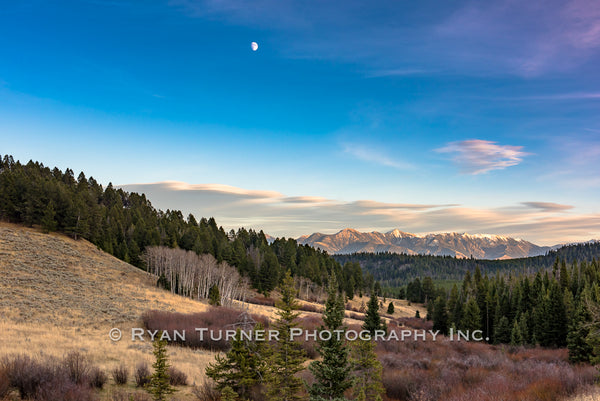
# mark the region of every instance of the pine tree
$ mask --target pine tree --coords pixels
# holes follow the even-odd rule
[[[317,349],[323,360],[314,361],[308,366],[315,378],[315,382],[308,389],[311,401],[332,400],[345,400],[344,393],[352,384],[350,373],[351,367],[348,358],[349,351],[344,341],[344,335],[346,328],[343,324],[344,312],[344,303],[342,297],[337,295],[337,285],[335,277],[332,277],[329,284],[328,295],[323,316],[324,325],[319,329],[331,332],[331,338],[327,340],[318,340]],[[339,340],[334,330],[343,330]]]
[[[377,396],[383,395],[384,391],[382,383],[382,366],[378,359],[374,351],[375,345],[374,341],[364,340],[356,340],[351,347],[351,362],[353,369],[354,383],[353,388],[353,394],[357,400],[361,399],[371,401],[375,400]]]
[[[273,352],[268,364],[267,379],[267,393],[269,400],[282,401],[299,400],[303,398],[298,394],[302,388],[302,380],[295,375],[304,369],[303,364],[306,359],[305,353],[299,344],[291,339],[291,330],[297,326],[296,320],[300,313],[295,312],[298,308],[295,295],[294,281],[288,269],[280,289],[282,298],[277,306],[279,310],[277,312],[278,318],[274,325],[275,330],[280,334],[278,340],[273,347]]]
[[[506,344],[510,342],[511,338],[511,328],[507,316],[502,316],[495,328],[494,337],[494,342],[497,344],[501,343]]]
[[[480,329],[481,321],[481,317],[480,310],[476,301],[474,297],[470,297],[467,303],[464,311],[464,315],[460,324],[461,330],[467,330],[471,332],[475,331]]]
[[[209,304],[215,306],[220,306],[220,295],[218,286],[215,283],[209,290],[208,296],[209,300]]]
[[[511,337],[510,344],[513,345],[521,345],[524,343],[524,339],[520,329],[520,326],[517,320],[515,319],[512,330],[511,331]]]
[[[415,318],[419,318],[419,319],[421,318],[419,310],[417,310],[416,309]]]
[[[392,315],[394,314],[395,308],[393,302],[394,301],[390,301],[390,302],[387,309],[387,314]]]
[[[240,329],[238,329],[231,343],[231,348],[224,356],[220,354],[215,356],[215,362],[208,365],[205,372],[207,376],[215,381],[218,390],[223,391],[226,387],[230,387],[241,399],[245,400],[251,398],[252,390],[263,378],[266,372],[266,362],[268,355],[264,350],[262,342],[250,343],[246,343],[242,338]],[[261,330],[258,324],[254,330]]]
[[[155,401],[165,401],[168,395],[173,393],[176,391],[170,384],[168,372],[169,367],[167,351],[167,342],[158,339],[153,342],[153,352],[155,359],[153,366],[154,372],[150,377],[150,381],[147,387],[147,391],[152,395]],[[157,334],[162,336],[162,332]]]
[[[370,300],[369,300],[362,329],[370,332],[373,337],[376,330],[382,330],[381,318],[379,312],[379,302],[376,295],[375,296],[375,291],[372,291]]]
[[[549,289],[550,297],[549,302],[548,329],[547,333],[550,341],[548,345],[560,347],[564,347],[566,344],[566,338],[568,329],[564,301],[564,295],[557,281],[553,281]]]
[[[447,334],[449,326],[448,325],[448,314],[446,306],[446,302],[445,297],[439,296],[433,304],[433,330],[435,331],[439,330],[443,334]]]
[[[590,332],[589,323],[591,316],[585,304],[585,301],[581,301],[572,320],[567,337],[567,347],[569,351],[569,360],[574,363],[581,362],[589,362],[593,351],[592,347],[587,340]]]
[[[53,201],[50,201],[45,208],[43,216],[41,221],[41,225],[44,232],[48,233],[49,232],[56,231],[57,227],[57,223],[55,219],[56,215],[56,211],[55,210]]]

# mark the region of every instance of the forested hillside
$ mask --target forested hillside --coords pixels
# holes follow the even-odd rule
[[[534,275],[525,275],[513,276],[500,274],[489,278],[476,269],[474,276],[467,272],[460,287],[456,285],[448,292],[435,290],[436,298],[430,297],[428,305],[429,317],[433,319],[433,328],[447,334],[451,330],[481,330],[485,338],[494,343],[509,343],[515,345],[529,344],[533,345],[538,344],[545,347],[568,347],[571,360],[575,362],[598,362],[600,357],[600,337],[598,329],[600,314],[598,307],[600,299],[600,265],[597,261],[568,264],[564,262],[556,262],[550,271],[538,272]]]
[[[396,288],[404,286],[416,278],[429,276],[434,280],[461,280],[467,271],[473,273],[478,265],[481,271],[490,275],[497,273],[532,273],[552,267],[557,258],[568,263],[579,261],[591,262],[595,259],[600,259],[600,242],[590,242],[582,244],[568,245],[555,250],[549,251],[546,255],[524,258],[500,260],[493,260],[466,258],[459,258],[447,256],[413,255],[390,253],[357,253],[345,255],[333,255],[335,259],[342,264],[350,262],[359,263],[363,270],[373,275],[374,279],[379,281],[384,288]]]
[[[7,155],[0,162],[0,219],[29,226],[38,225],[44,230],[63,232],[75,238],[85,238],[103,250],[123,260],[141,268],[145,268],[143,253],[146,248],[152,246],[165,246],[193,251],[198,254],[211,254],[219,262],[224,261],[237,268],[241,275],[249,278],[254,288],[266,294],[276,287],[286,270],[290,270],[293,275],[306,278],[318,285],[325,284],[332,272],[345,284],[343,288],[350,295],[372,287],[374,283],[370,275],[363,276],[362,271],[357,264],[350,263],[343,266],[325,253],[297,243],[294,239],[279,238],[269,244],[264,233],[242,228],[227,233],[213,218],[202,218],[198,220],[191,214],[185,218],[179,210],[156,210],[144,194],[131,193],[115,188],[110,184],[105,188],[92,177],[87,178],[83,172],[76,177],[71,169],[62,171],[56,167],[51,169],[38,162],[23,164]]]

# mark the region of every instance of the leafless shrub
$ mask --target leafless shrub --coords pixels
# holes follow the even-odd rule
[[[81,353],[77,351],[73,351],[66,355],[62,363],[67,372],[70,380],[74,383],[80,385],[80,384],[89,383],[90,365],[86,357]]]
[[[221,396],[220,392],[216,388],[213,382],[205,380],[202,384],[193,388],[192,392],[198,401],[221,401]]]
[[[299,306],[299,310],[309,312],[319,313],[321,312],[321,308],[317,307],[316,305],[310,304],[300,304]]]
[[[247,300],[247,302],[251,304],[253,304],[265,306],[275,306],[275,301],[273,298],[261,297],[253,297]]]
[[[174,367],[170,367],[168,370],[168,374],[170,383],[173,386],[186,386],[188,383],[187,375]]]
[[[129,373],[127,367],[122,364],[113,369],[111,373],[114,381],[116,385],[123,385],[127,383],[128,379],[128,375]]]
[[[141,362],[136,366],[135,373],[135,377],[136,387],[140,387],[142,388],[146,386],[150,381],[151,372],[150,371],[148,366],[145,362]]]
[[[89,383],[91,387],[99,389],[102,389],[108,380],[106,373],[97,367],[93,367],[90,369],[89,376]]]

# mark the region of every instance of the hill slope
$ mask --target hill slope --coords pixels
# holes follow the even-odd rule
[[[364,233],[349,228],[332,235],[317,233],[307,236],[303,236],[298,239],[299,244],[306,244],[326,251],[331,254],[346,254],[364,252],[378,253],[382,252],[443,256],[453,256],[461,258],[496,259],[517,258],[542,255],[552,248],[535,245],[527,241],[508,237],[487,235],[471,235],[464,233],[429,234],[421,236],[396,230],[385,233],[376,232]]]
[[[51,322],[58,325],[73,324],[93,324],[98,326],[136,321],[144,310],[153,308],[167,310],[200,311],[206,308],[204,304],[172,295],[155,287],[155,279],[145,272],[111,256],[84,240],[74,240],[59,234],[43,234],[35,230],[3,223],[0,228],[0,314],[5,318],[9,317],[18,322]]]

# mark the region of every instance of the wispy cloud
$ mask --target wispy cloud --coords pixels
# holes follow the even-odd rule
[[[508,167],[518,165],[528,153],[522,151],[523,146],[498,145],[496,142],[483,140],[466,140],[464,141],[452,142],[441,148],[434,150],[439,153],[448,153],[453,154],[453,161],[460,167],[462,172],[466,174],[479,174],[486,173],[490,171],[504,169]]]
[[[410,169],[414,168],[411,164],[391,157],[381,150],[366,145],[354,143],[345,143],[343,146],[343,152],[352,156],[360,160],[381,165],[398,169]]]
[[[342,4],[334,0],[311,2],[299,0],[260,0],[253,2],[251,8],[245,0],[170,0],[170,4],[192,17],[213,18],[241,25],[278,30],[286,40],[285,52],[292,57],[322,58],[359,62],[375,72],[373,76],[399,76],[420,73],[424,70],[445,70],[462,73],[483,74],[514,74],[526,76],[538,76],[550,72],[572,70],[600,53],[600,8],[595,0],[550,0],[542,2],[522,2],[511,0],[484,2],[461,1],[444,4],[423,2],[421,7],[408,6],[402,2],[377,2],[378,15],[370,14],[366,20],[364,1],[348,0]],[[412,61],[412,68],[399,68],[407,59]],[[438,8],[435,13],[422,11],[433,4]]]
[[[272,235],[294,237],[315,232],[334,233],[345,227],[351,227],[364,231],[388,231],[395,228],[414,233],[445,232],[491,233],[523,238],[544,245],[551,245],[562,242],[587,240],[600,237],[600,214],[576,214],[571,206],[548,202],[524,202],[511,207],[495,208],[476,208],[458,205],[394,203],[371,200],[344,201],[311,196],[287,196],[275,191],[252,190],[217,184],[201,184],[195,185],[178,182],[161,182],[150,184],[134,184],[121,186],[126,190],[145,193],[152,201],[154,206],[163,209],[178,209],[186,213],[193,213],[196,217],[213,216],[227,229],[243,227],[261,229]]]
[[[600,46],[600,10],[595,0],[573,0],[567,1],[551,0],[544,2],[521,2],[510,0],[501,0],[492,2],[472,2],[467,4],[441,23],[437,28],[438,35],[445,41],[450,38],[463,41],[470,47],[469,51],[457,54],[458,58],[465,61],[472,60],[478,54],[496,62],[498,66],[521,75],[530,76],[540,75],[547,72],[568,70],[584,62],[593,55],[597,54]]]
[[[572,206],[549,202],[522,202],[523,205],[533,209],[537,209],[546,212],[557,212],[569,210],[575,208]]]

